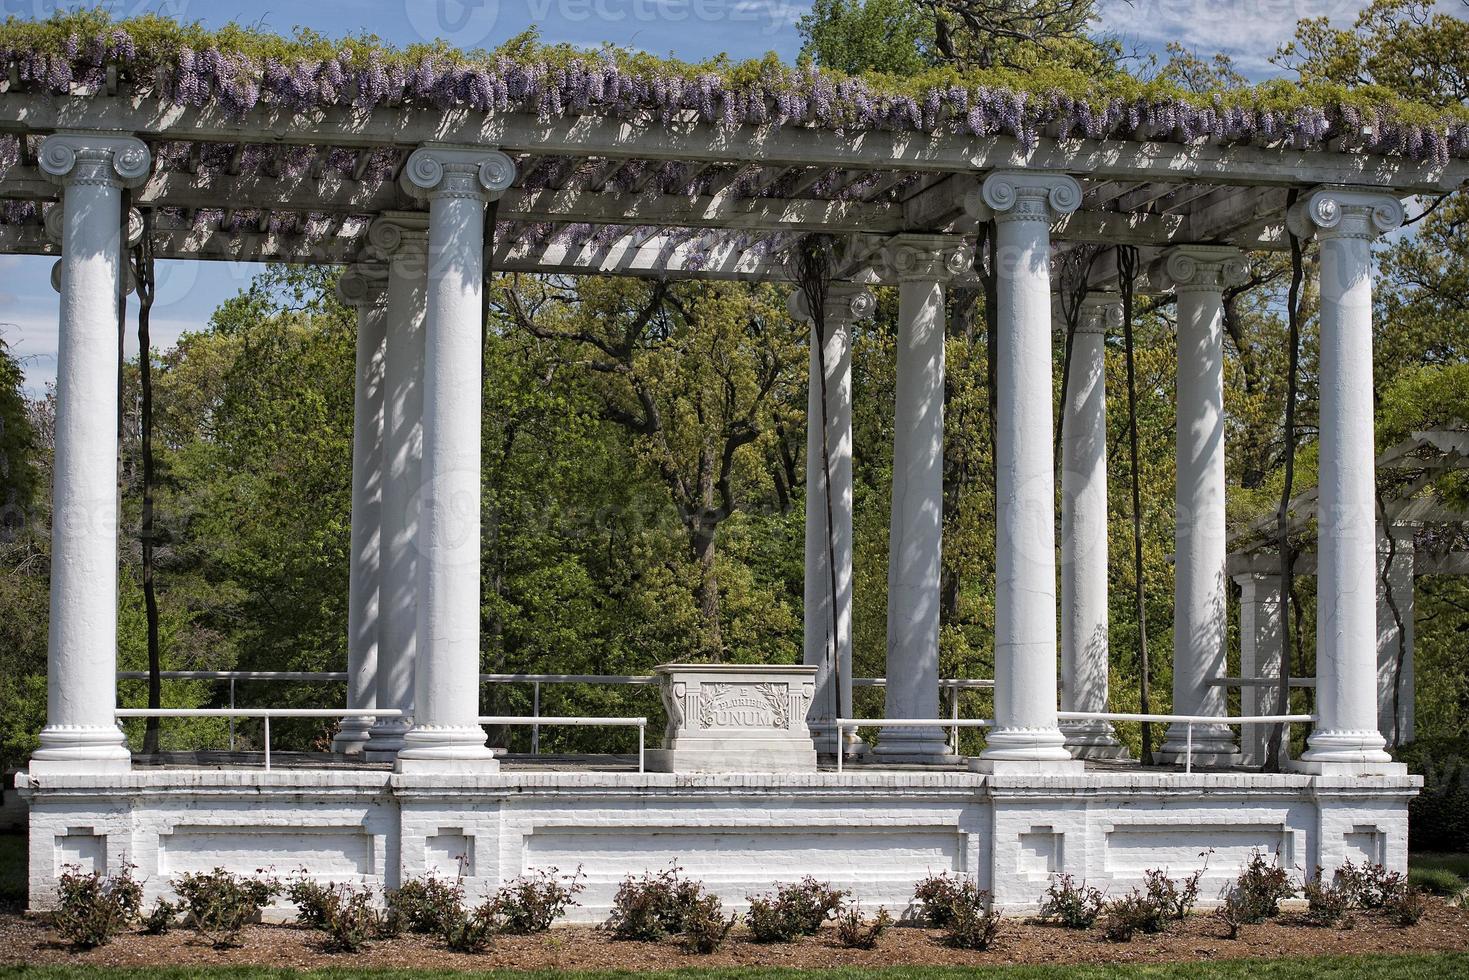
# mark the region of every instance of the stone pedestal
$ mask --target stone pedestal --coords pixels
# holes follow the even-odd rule
[[[776,666],[729,664],[667,664],[656,668],[668,721],[663,748],[647,752],[647,769],[656,772],[815,772],[818,759],[807,722],[818,668],[811,666]]]

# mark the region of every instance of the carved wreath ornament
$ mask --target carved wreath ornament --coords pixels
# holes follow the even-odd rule
[[[751,700],[758,696],[770,713],[772,728],[787,729],[790,724],[790,710],[788,693],[785,686],[768,682],[751,685],[720,683],[704,684],[700,686],[699,721],[701,729],[712,729],[718,727],[717,712],[723,703],[742,696]]]

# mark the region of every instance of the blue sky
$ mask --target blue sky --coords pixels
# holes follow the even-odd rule
[[[809,0],[306,0],[110,0],[101,4],[120,17],[150,10],[216,27],[233,20],[286,34],[300,25],[334,37],[366,30],[399,45],[441,36],[460,48],[488,47],[534,24],[545,41],[597,46],[605,42],[696,60],[725,52],[737,58],[759,57],[769,50],[793,59],[801,45],[795,22],[810,6]],[[1270,75],[1269,55],[1292,34],[1298,18],[1324,16],[1347,24],[1366,0],[1104,0],[1100,28],[1121,38],[1128,50],[1157,52],[1174,39],[1205,53],[1227,51],[1252,76]],[[0,255],[0,335],[21,360],[29,392],[39,396],[54,379],[58,298],[49,285],[50,258]],[[156,343],[169,346],[181,332],[202,327],[215,307],[247,284],[257,267],[242,264],[161,262],[152,328]],[[57,9],[100,5],[49,0],[0,0],[4,16],[44,18]]]

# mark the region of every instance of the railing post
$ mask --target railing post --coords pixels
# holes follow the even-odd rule
[[[638,724],[638,739],[639,753],[638,772],[641,774],[645,772],[645,734],[646,722]]]
[[[538,719],[540,715],[540,701],[541,689],[540,680],[533,681],[533,707],[532,716]],[[531,755],[539,755],[539,738],[540,726],[536,722],[532,727],[532,734]]]
[[[1191,770],[1193,755],[1193,721],[1187,722],[1186,733],[1186,747],[1185,774],[1191,774]]]
[[[229,730],[229,745],[230,751],[234,752],[236,745],[236,722],[235,718],[232,714],[228,720]],[[232,676],[229,680],[229,706],[232,712],[236,709],[236,697],[235,680]]]
[[[264,767],[267,772],[271,769],[271,740],[270,719],[270,715],[263,716],[264,726]]]
[[[961,687],[956,680],[949,689],[950,693],[951,717],[955,724],[952,731],[952,743],[953,753],[957,756],[960,750],[960,730],[958,724],[960,711],[959,702]]]
[[[845,727],[840,720],[835,720],[836,727],[837,745],[836,761],[837,765],[836,770],[838,774],[842,774],[845,751]]]

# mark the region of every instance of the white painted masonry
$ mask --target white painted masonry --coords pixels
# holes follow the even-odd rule
[[[386,340],[386,268],[358,265],[343,275],[337,287],[340,300],[357,311],[352,464],[351,542],[349,562],[347,708],[375,709],[377,696],[383,447],[384,363]],[[333,751],[358,755],[366,749],[372,724],[371,717],[345,717],[333,742]]]
[[[1208,682],[1225,674],[1227,614],[1224,412],[1223,397],[1223,289],[1243,279],[1244,257],[1232,247],[1182,246],[1169,250],[1157,271],[1162,285],[1173,287],[1177,298],[1177,380],[1173,712],[1185,715],[1227,715],[1226,691]],[[1239,759],[1233,733],[1227,726],[1194,726],[1192,738],[1194,764],[1229,764]],[[1159,756],[1166,761],[1181,762],[1188,748],[1187,725],[1172,724]]]
[[[1351,774],[1405,771],[1384,749],[1385,740],[1378,729],[1376,623],[1377,597],[1375,453],[1372,387],[1372,239],[1401,225],[1405,211],[1395,196],[1344,189],[1323,189],[1312,194],[1289,215],[1297,232],[1314,232],[1320,242],[1320,420],[1316,645],[1318,722],[1299,765],[1307,772]]]
[[[220,866],[247,875],[263,867],[285,875],[304,864],[315,878],[390,887],[415,876],[462,874],[470,902],[529,869],[582,867],[588,885],[569,921],[603,922],[620,878],[677,864],[738,910],[747,896],[809,874],[851,891],[864,908],[908,909],[915,881],[941,871],[971,875],[1007,912],[1034,910],[1053,873],[1068,872],[1116,895],[1141,882],[1145,869],[1165,867],[1180,875],[1200,866],[1200,852],[1213,849],[1200,898],[1213,905],[1255,848],[1276,853],[1298,881],[1303,869],[1366,859],[1401,869],[1407,856],[1406,802],[1420,781],[1413,778],[1145,772],[1002,776],[950,771],[902,771],[752,775],[523,772],[426,774],[373,771],[277,771],[139,770],[130,773],[21,779],[31,804],[31,904],[45,909],[54,897],[56,873],[65,862],[114,871],[132,861],[151,901],[168,893],[172,875]],[[289,918],[289,906],[271,916]]]
[[[54,460],[47,721],[30,769],[39,775],[68,770],[95,772],[129,768],[130,754],[115,720],[117,649],[117,420],[118,416],[117,309],[122,274],[122,188],[139,184],[150,171],[148,147],[136,139],[60,134],[45,138],[37,157],[44,173],[62,184],[60,314]]]
[[[372,257],[387,263],[388,273],[384,381],[384,478],[380,516],[381,525],[378,672],[376,687],[377,707],[404,711],[404,717],[379,719],[372,727],[366,753],[368,760],[393,761],[402,746],[414,710],[414,680],[418,638],[418,579],[422,437],[422,385],[427,294],[427,221],[422,214],[391,212],[376,220],[369,231]]]
[[[1105,345],[1107,330],[1121,325],[1121,300],[1116,294],[1090,294],[1082,302],[1072,340],[1067,387],[1067,402],[1062,415],[1061,529],[1061,710],[1106,713],[1109,709],[1108,564],[1108,505],[1106,444]],[[1069,752],[1078,759],[1116,759],[1128,756],[1109,721],[1095,720],[1061,724]]]
[[[432,146],[419,148],[409,157],[403,173],[404,190],[429,200],[428,277],[423,399],[422,526],[420,536],[418,652],[415,667],[414,723],[397,758],[398,767],[438,771],[462,768],[494,769],[498,764],[486,744],[485,730],[479,725],[480,517],[484,238],[484,214],[487,201],[513,182],[515,162],[497,150]]]
[[[997,224],[998,331],[997,340],[995,683],[995,726],[976,765],[995,773],[1074,772],[1082,767],[1067,750],[1058,723],[1055,519],[1055,483],[1053,458],[1050,245],[1050,223],[1080,206],[1081,189],[1070,176],[1004,170],[987,176],[980,191]]]
[[[938,717],[939,627],[943,486],[943,409],[945,366],[945,333],[944,282],[971,266],[972,253],[961,239],[936,236],[901,235],[889,240],[883,256],[890,276],[899,282],[899,311],[894,429],[895,433],[889,552],[885,717],[927,719]],[[902,727],[881,730],[876,756],[889,761],[942,762],[952,752],[941,729]]]
[[[813,326],[809,363],[807,414],[803,663],[818,668],[809,718],[819,751],[835,755],[837,742],[832,719],[852,716],[852,602],[854,582],[853,556],[852,407],[851,368],[853,322],[872,315],[876,299],[868,289],[837,281],[828,285],[824,319],[826,338],[821,360]],[[794,317],[811,322],[805,294],[798,290],[791,294],[791,311]],[[822,418],[825,422],[825,445],[831,471],[829,504],[826,466],[823,457]],[[820,377],[824,360],[826,399],[823,411]],[[848,733],[848,752],[858,744],[856,733]],[[828,511],[831,516],[832,533],[828,542]],[[832,584],[834,578],[836,594],[833,607]]]

